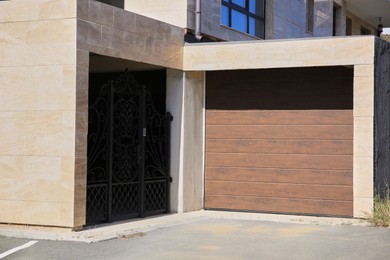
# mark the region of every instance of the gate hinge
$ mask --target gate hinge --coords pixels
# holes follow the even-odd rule
[[[168,179],[171,184],[173,180],[172,177],[169,177]]]

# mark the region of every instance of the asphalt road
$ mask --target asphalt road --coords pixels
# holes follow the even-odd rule
[[[29,247],[11,254],[3,259],[95,259],[233,259],[355,259],[390,259],[390,229],[369,227],[339,225],[335,226],[281,223],[246,220],[207,219],[188,224],[168,227],[145,233],[139,233],[126,237],[90,244],[79,242],[65,242],[40,240]],[[0,237],[0,256],[11,249],[23,245],[32,240]]]

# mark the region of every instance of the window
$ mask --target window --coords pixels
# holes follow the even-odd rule
[[[313,33],[314,27],[314,0],[307,0],[306,3],[306,21],[307,31],[311,33]]]
[[[245,33],[262,38],[264,38],[265,33],[264,32],[265,0],[222,0],[221,13],[221,24]]]

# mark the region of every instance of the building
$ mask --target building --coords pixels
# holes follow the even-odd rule
[[[0,76],[1,80],[0,125],[0,223],[7,223],[80,228],[87,224],[152,215],[167,212],[186,212],[203,208],[356,217],[364,217],[364,211],[372,211],[374,190],[383,191],[390,176],[388,149],[390,142],[387,119],[389,115],[390,44],[373,36],[344,37],[350,34],[375,34],[379,16],[384,27],[390,26],[389,1],[381,0],[369,4],[360,0],[336,1],[284,1],[280,0],[254,1],[169,1],[141,1],[52,0],[0,1]]]

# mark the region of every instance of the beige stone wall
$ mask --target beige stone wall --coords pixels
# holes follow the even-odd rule
[[[205,72],[185,72],[184,86],[183,124],[183,193],[183,211],[186,212],[203,209],[204,179],[204,143],[205,137],[204,133],[205,113]]]
[[[170,173],[173,181],[170,186],[170,211],[180,213],[202,209],[203,207],[204,181],[204,136],[205,106],[204,102],[205,94],[204,90],[205,86],[204,72],[184,72],[180,70],[175,70],[167,69],[167,110],[171,112],[173,116],[173,120],[171,126],[170,151],[171,149],[170,168]]]
[[[354,211],[354,217],[365,217],[364,212],[372,212],[373,204],[374,185],[373,181],[374,171],[374,160],[373,162],[374,154],[374,72],[374,68],[373,64],[361,65],[354,65],[354,146],[353,171]]]
[[[183,140],[184,102],[184,72],[180,70],[167,69],[167,79],[166,102],[166,108],[173,116],[173,120],[171,124],[170,153],[171,151],[170,162],[170,176],[172,177],[172,181],[170,184],[170,207],[169,211],[172,212],[183,213]]]
[[[183,0],[169,0],[169,3],[165,0],[141,0],[143,1],[135,0],[125,0],[125,10],[132,12],[141,14],[145,16],[171,24],[183,28],[187,28],[187,1]]]
[[[75,130],[76,115],[75,111],[76,63],[76,0],[48,0],[44,1],[32,0],[28,1],[15,0],[0,2],[0,94],[0,173],[0,222],[74,227],[74,212],[73,208],[74,194]]]
[[[172,68],[182,68],[182,50],[184,34],[183,29],[138,15],[95,1],[58,0],[32,1],[13,0],[0,2],[0,46],[0,58],[1,93],[7,93],[0,97],[0,123],[4,126],[0,130],[0,171],[3,177],[0,183],[0,222],[73,227],[85,225],[87,158],[89,56],[91,52],[107,56]]]
[[[77,12],[77,49],[116,58],[151,64],[171,68],[182,68],[182,48],[184,40],[184,29],[139,15],[131,12],[92,0],[85,0],[83,1],[78,1]]]
[[[321,66],[355,65],[362,64],[373,64],[373,55],[374,37],[370,36],[364,37],[348,37],[326,38],[316,38],[293,40],[285,40],[246,42],[187,44],[184,49],[183,70],[190,71],[225,70],[242,69],[271,68],[306,67]]]

